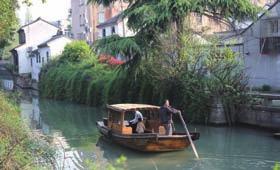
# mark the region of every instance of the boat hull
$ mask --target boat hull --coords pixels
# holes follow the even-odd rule
[[[274,138],[279,139],[280,139],[280,133],[275,133],[273,134]]]
[[[134,134],[128,135],[124,135],[110,131],[106,126],[104,126],[103,122],[97,122],[97,127],[100,133],[107,138],[112,141],[120,145],[136,150],[144,152],[162,152],[173,151],[182,150],[186,148],[190,145],[190,143],[186,134],[182,133],[174,133],[174,135],[170,136],[165,135],[161,135],[154,133]],[[195,140],[199,139],[199,133],[191,133],[192,139]]]

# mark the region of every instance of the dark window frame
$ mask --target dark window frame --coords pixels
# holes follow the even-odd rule
[[[50,58],[49,53],[47,50],[46,54],[47,62],[49,62],[49,56]]]
[[[111,29],[111,33],[112,35],[116,33],[115,26],[112,26]]]
[[[102,31],[102,37],[106,37],[106,28],[103,28]]]
[[[260,53],[263,54],[280,54],[280,37],[265,37],[260,39]]]
[[[24,30],[21,30],[17,33],[19,33],[19,44],[23,44],[26,43],[26,36]]]
[[[40,64],[41,62],[41,56],[39,52],[38,56],[38,60]]]

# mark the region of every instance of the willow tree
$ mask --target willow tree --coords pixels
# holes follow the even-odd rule
[[[18,19],[16,15],[16,10],[18,9],[20,2],[25,5],[30,6],[32,5],[32,0],[21,0],[23,1],[15,0],[0,0],[0,12],[1,10],[0,17],[0,56],[6,46],[9,45],[14,38],[14,35],[18,26]],[[47,1],[45,0],[39,0],[43,3]]]
[[[17,1],[15,0],[0,0],[0,12],[1,10],[0,19],[0,49],[7,45],[10,39],[12,39],[14,33],[16,29],[17,22],[16,11],[17,5]]]
[[[192,13],[197,13],[214,19],[224,23],[232,26],[236,23],[256,17],[259,10],[259,8],[252,4],[250,0],[122,0],[125,2],[129,3],[128,8],[124,10],[124,14],[123,17],[127,18],[128,27],[132,30],[137,33],[135,37],[138,38],[138,44],[142,46],[144,45],[149,47],[153,47],[157,46],[159,42],[157,41],[159,36],[167,31],[171,28],[174,28],[177,47],[179,44],[180,33],[182,33],[184,28],[184,22],[187,16],[188,16]],[[94,3],[101,4],[107,6],[119,0],[89,0],[89,2]]]

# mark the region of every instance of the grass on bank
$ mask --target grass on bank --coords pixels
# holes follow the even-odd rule
[[[28,128],[24,125],[20,119],[20,111],[16,102],[12,96],[0,91],[0,169],[36,169],[47,169],[52,166],[53,158],[53,152],[50,148],[48,144],[32,134]]]

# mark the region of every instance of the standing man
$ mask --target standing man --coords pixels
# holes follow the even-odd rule
[[[135,109],[134,111],[135,115],[134,119],[129,121],[129,126],[133,127],[132,128],[133,133],[136,133],[136,128],[137,124],[140,119],[143,121],[143,116],[141,112]]]
[[[160,113],[161,122],[163,125],[165,129],[166,133],[166,135],[171,136],[172,136],[173,132],[172,124],[173,124],[172,118],[173,114],[179,113],[180,111],[175,109],[170,106],[169,101],[170,100],[165,100],[163,107],[162,105],[159,111]]]

